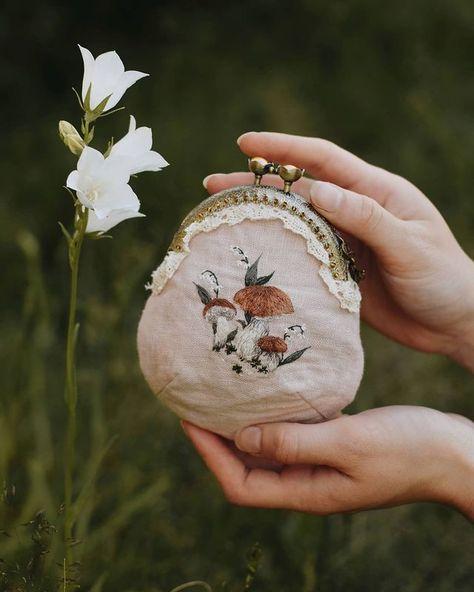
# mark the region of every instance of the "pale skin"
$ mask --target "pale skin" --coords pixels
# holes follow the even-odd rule
[[[185,422],[183,428],[232,503],[245,506],[291,509],[321,515],[397,505],[419,501],[433,501],[451,505],[474,521],[474,423],[465,417],[416,406],[391,406],[339,417],[323,424],[309,425],[279,423],[251,426],[236,433],[235,446],[248,455],[276,461],[272,469],[252,468],[253,464],[216,435]],[[440,213],[422,192],[405,179],[368,163],[326,140],[266,132],[249,132],[238,138],[239,147],[247,156],[259,156],[284,164],[289,163],[302,167],[318,181],[306,177],[294,184],[293,189],[311,202],[316,209],[345,234],[367,276],[361,284],[363,299],[361,318],[388,337],[416,350],[447,355],[474,373],[474,262],[461,248]],[[254,176],[247,173],[211,174],[203,182],[211,194],[236,185],[251,183]],[[265,177],[265,183],[282,184],[277,177]]]

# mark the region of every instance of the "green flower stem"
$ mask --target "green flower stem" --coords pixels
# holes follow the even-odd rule
[[[66,381],[65,396],[68,414],[66,438],[64,480],[64,528],[65,562],[64,591],[67,592],[73,558],[72,553],[73,531],[73,480],[75,464],[76,420],[76,413],[78,393],[77,388],[75,351],[79,325],[76,322],[79,266],[81,250],[87,226],[88,210],[77,204],[75,218],[75,231],[71,239],[68,243],[68,249],[70,272],[70,292],[69,311],[66,352]]]
[[[82,125],[83,139],[86,145],[89,145],[92,140],[94,136],[94,128],[93,123],[96,119],[96,117],[91,111],[86,111],[83,117]]]

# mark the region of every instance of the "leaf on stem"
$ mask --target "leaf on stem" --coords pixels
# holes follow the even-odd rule
[[[111,151],[114,144],[114,140],[113,136],[109,142],[108,140],[107,148],[105,152],[104,153],[104,157],[107,158],[110,154]]]
[[[113,236],[108,234],[102,234],[99,232],[91,232],[86,234],[86,238],[92,240],[111,239],[113,239]]]
[[[76,96],[78,101],[81,108],[82,109],[84,110],[84,106],[81,98],[79,94],[75,88],[73,86],[72,89]]]
[[[70,234],[63,224],[61,223],[63,222],[58,221],[58,225],[60,226],[61,230],[67,241],[68,245],[70,245],[72,241],[72,238]]]
[[[73,200],[75,206],[77,205],[78,201],[75,195],[71,189],[66,186],[63,186],[64,189],[69,193]]]
[[[110,111],[105,112],[107,113],[102,113],[99,117],[103,118],[117,112],[125,109],[125,106],[121,106],[123,107],[116,108]]]

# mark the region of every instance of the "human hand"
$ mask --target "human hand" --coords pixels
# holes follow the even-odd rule
[[[281,464],[279,469],[252,468],[218,436],[183,421],[185,431],[222,487],[227,498],[236,505],[296,510],[320,515],[399,505],[419,501],[434,501],[454,506],[474,521],[474,423],[460,416],[447,414],[423,407],[395,406],[369,410],[354,416],[347,415],[321,424],[273,423],[250,427],[238,432],[235,442],[240,451]]]
[[[426,196],[407,180],[368,163],[326,140],[265,132],[249,132],[239,138],[240,149],[248,156],[260,156],[282,163],[291,163],[304,168],[322,182],[304,178],[293,185],[294,190],[309,200],[317,210],[339,229],[349,236],[350,247],[356,252],[358,263],[368,272],[360,287],[363,294],[362,317],[374,327],[391,338],[418,350],[446,354],[474,371],[474,263],[461,248],[439,212]],[[210,194],[233,186],[252,182],[254,176],[247,173],[211,174],[204,182]],[[277,177],[265,176],[265,182],[280,186],[283,182]]]

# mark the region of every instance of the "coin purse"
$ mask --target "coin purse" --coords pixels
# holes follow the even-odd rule
[[[153,392],[181,418],[231,439],[240,428],[257,423],[282,421],[314,423],[335,417],[355,396],[363,372],[363,354],[359,332],[359,312],[361,297],[358,284],[362,274],[356,269],[352,255],[334,228],[301,197],[291,191],[291,184],[304,173],[292,165],[276,165],[259,158],[249,160],[256,184],[227,189],[206,199],[188,214],[177,231],[164,259],[152,275],[149,297],[141,317],[138,332],[138,348],[141,368]],[[260,183],[266,172],[278,172],[285,182],[283,190]]]

